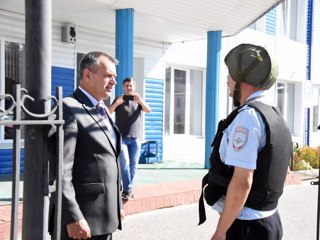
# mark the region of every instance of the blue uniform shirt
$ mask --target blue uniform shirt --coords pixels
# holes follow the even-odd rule
[[[219,150],[221,160],[227,165],[248,169],[256,169],[257,157],[260,150],[265,146],[266,140],[266,136],[265,125],[259,113],[253,108],[245,105],[240,111],[236,117],[228,127],[224,131]],[[276,210],[276,209],[269,211],[258,211],[244,206],[237,218],[244,220],[250,220],[264,218],[272,215]],[[264,95],[265,91],[258,91],[251,95],[247,100],[247,102],[256,101],[261,101],[261,99]],[[223,195],[220,200],[213,205],[214,209],[221,213],[223,209],[225,197]]]

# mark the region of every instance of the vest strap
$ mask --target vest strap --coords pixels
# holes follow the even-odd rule
[[[199,215],[199,221],[198,225],[200,225],[206,221],[206,215],[203,196],[203,190],[206,185],[207,185],[209,180],[208,179],[208,173],[203,177],[202,182],[201,195],[199,199],[198,207]]]

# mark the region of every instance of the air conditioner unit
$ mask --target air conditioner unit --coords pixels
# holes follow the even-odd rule
[[[71,24],[67,24],[69,25],[62,26],[62,39],[61,37],[62,42],[65,42],[72,43],[76,42],[76,34],[77,36],[76,30],[76,26]]]

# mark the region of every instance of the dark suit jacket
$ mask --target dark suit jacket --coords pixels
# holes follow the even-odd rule
[[[64,98],[63,103],[63,117],[65,121],[64,128],[64,155],[62,185],[62,218],[61,239],[67,238],[66,225],[84,218],[88,222],[92,236],[115,232],[117,228],[121,229],[120,214],[120,210],[122,206],[120,195],[120,174],[118,158],[121,150],[121,136],[116,126],[112,122],[117,136],[117,147],[113,146],[110,140],[111,136],[103,119],[91,102],[80,89],[76,89],[71,97]]]

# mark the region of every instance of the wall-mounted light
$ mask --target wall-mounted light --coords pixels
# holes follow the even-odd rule
[[[62,35],[61,39],[63,43],[64,42],[72,43],[76,42],[76,34],[77,36],[76,30],[76,26],[71,24],[66,24],[68,25],[62,26]]]

